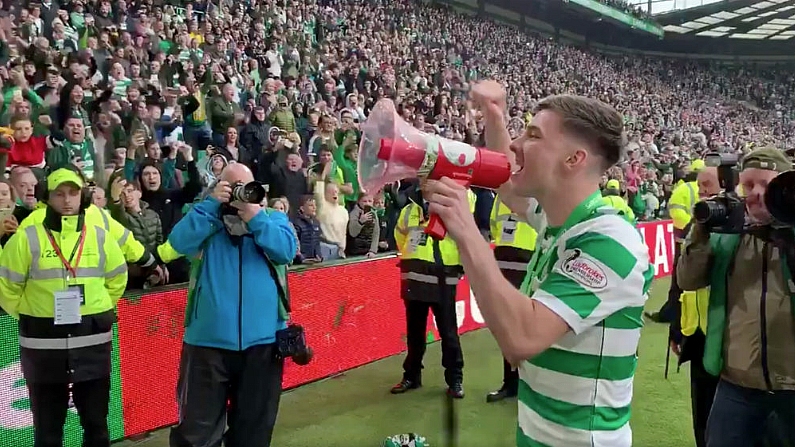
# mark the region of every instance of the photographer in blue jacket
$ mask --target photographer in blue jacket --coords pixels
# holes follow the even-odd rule
[[[258,447],[269,446],[278,411],[282,382],[284,352],[280,350],[282,334],[291,330],[287,328],[289,306],[286,287],[286,267],[296,255],[296,240],[286,215],[263,207],[257,203],[244,203],[232,190],[255,181],[251,172],[244,164],[235,163],[225,168],[209,196],[195,206],[174,228],[167,242],[158,249],[159,257],[167,259],[183,256],[193,259],[178,383],[179,422],[170,435],[170,447],[191,447],[220,446],[222,438],[226,447]]]

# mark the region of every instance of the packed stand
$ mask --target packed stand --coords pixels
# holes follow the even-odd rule
[[[647,3],[643,2],[640,4],[633,4],[628,1],[624,0],[600,0],[600,2],[605,4],[613,8],[623,11],[630,15],[643,20],[652,20],[651,15],[641,7]]]
[[[666,199],[688,163],[708,150],[745,151],[759,144],[794,149],[795,82],[791,71],[780,69],[729,68],[699,63],[629,57],[607,57],[566,46],[485,20],[457,14],[445,8],[398,0],[300,2],[265,1],[170,4],[72,0],[68,3],[12,4],[0,20],[2,99],[2,162],[9,180],[0,184],[3,242],[37,203],[36,186],[48,172],[68,164],[79,168],[94,187],[94,205],[104,208],[150,250],[159,245],[195,200],[204,196],[228,163],[244,163],[267,188],[270,206],[289,214],[300,246],[294,263],[311,264],[353,256],[371,256],[394,248],[393,230],[398,213],[412,193],[405,185],[393,185],[382,191],[361,191],[356,174],[360,126],[378,99],[393,98],[402,117],[420,130],[475,144],[481,142],[482,124],[465,99],[471,81],[493,77],[508,85],[512,133],[523,132],[534,102],[550,94],[573,93],[595,97],[616,106],[624,115],[630,140],[627,160],[611,170],[605,181],[616,179],[640,219],[663,218]],[[131,289],[187,281],[188,263],[179,259],[168,265],[168,274],[146,278],[131,270]],[[488,209],[480,205],[475,212],[488,229]]]

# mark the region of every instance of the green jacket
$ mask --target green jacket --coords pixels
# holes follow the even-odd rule
[[[703,362],[705,370],[715,376],[719,376],[724,368],[723,347],[723,342],[726,324],[727,308],[727,289],[729,270],[731,263],[734,258],[740,242],[740,236],[735,234],[711,234],[710,241],[714,263],[711,270],[710,289],[707,323],[707,330]],[[792,279],[782,252],[782,273],[786,283],[790,283]],[[795,294],[791,294],[793,317],[795,317]]]

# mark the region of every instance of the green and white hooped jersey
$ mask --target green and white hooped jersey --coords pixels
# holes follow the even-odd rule
[[[638,231],[611,207],[602,206],[558,236],[555,248],[551,246],[557,234],[555,228],[547,228],[545,215],[534,199],[526,220],[544,237],[538,241],[541,251],[554,250],[538,280],[524,285],[522,291],[550,309],[567,322],[571,330],[552,347],[520,365],[517,447],[631,447],[632,435],[629,424],[634,374],[637,363],[637,350],[641,331],[643,307],[654,275],[647,248]]]

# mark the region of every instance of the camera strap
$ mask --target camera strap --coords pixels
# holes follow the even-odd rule
[[[281,267],[286,269],[283,275],[280,274],[277,265],[272,261],[264,250],[260,246],[255,244],[257,250],[261,253],[265,260],[272,277],[276,283],[279,296],[280,310],[280,314],[284,312],[285,321],[289,321],[289,316],[291,312],[291,308],[288,295],[288,286],[287,282],[286,265]],[[263,212],[270,214],[271,210],[268,208],[263,208]]]

